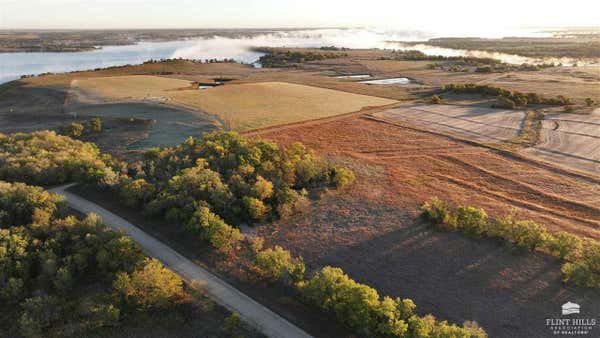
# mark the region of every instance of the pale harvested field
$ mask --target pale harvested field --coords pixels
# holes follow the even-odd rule
[[[540,143],[534,147],[523,151],[528,154],[546,161],[593,174],[600,175],[600,109],[596,109],[592,114],[585,115],[560,113],[548,114],[543,122]]]
[[[506,110],[468,106],[442,105],[428,105],[420,104],[398,107],[373,114],[374,117],[395,123],[404,123],[421,126],[441,132],[454,134],[477,142],[498,142],[510,140],[518,136],[522,122],[526,115],[526,111]]]
[[[191,81],[152,76],[123,76],[121,77],[104,77],[73,80],[71,87],[73,94],[81,101],[96,101],[100,99],[108,101],[156,101],[179,105],[218,116],[223,121],[232,129],[243,131],[258,128],[348,113],[360,110],[364,107],[388,105],[398,101],[365,95],[356,94],[335,90],[282,82],[269,82],[234,84],[229,84],[205,90],[190,89]]]
[[[239,130],[246,130],[325,117],[358,111],[364,107],[388,105],[397,102],[393,100],[364,95],[355,94],[334,90],[281,82],[263,82],[261,83],[232,84],[201,91],[179,91],[169,92],[169,96],[174,103],[180,104],[213,114],[217,115],[234,129]]]
[[[80,97],[89,98],[99,98],[117,100],[157,100],[168,97],[168,91],[183,88],[190,87],[191,81],[154,76],[138,75],[132,75],[130,76],[102,77],[75,79],[71,83],[71,89],[77,93]]]

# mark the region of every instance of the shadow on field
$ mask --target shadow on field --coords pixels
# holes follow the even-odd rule
[[[472,240],[456,233],[445,233],[430,229],[422,223],[415,222],[407,226],[349,247],[333,250],[311,265],[331,265],[340,267],[356,280],[374,286],[382,295],[399,296],[413,299],[417,305],[417,311],[421,314],[431,313],[442,319],[461,324],[464,320],[475,320],[486,329],[491,337],[547,337],[552,333],[546,325],[546,318],[561,318],[561,304],[570,301],[581,304],[581,318],[597,318],[600,314],[600,292],[596,291],[566,288],[561,284],[560,263],[542,254],[514,251],[491,240],[483,239]]]

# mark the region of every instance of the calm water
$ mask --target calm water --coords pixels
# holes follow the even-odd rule
[[[360,81],[360,83],[371,84],[389,85],[392,84],[408,84],[412,82],[410,79],[403,77],[399,77],[401,78],[395,78],[381,79],[364,81]]]
[[[447,56],[468,55],[494,57],[510,63],[532,62],[532,59],[501,53],[487,53],[439,48],[424,45],[408,46],[388,41],[420,41],[436,36],[435,34],[413,31],[382,31],[367,29],[321,29],[264,34],[249,38],[228,38],[216,36],[209,39],[197,39],[181,41],[159,42],[144,42],[129,46],[109,46],[95,51],[71,53],[0,53],[0,83],[16,79],[23,75],[84,70],[129,64],[138,64],[150,59],[173,58],[181,57],[190,59],[231,58],[239,62],[250,63],[257,61],[261,54],[251,51],[251,47],[261,46],[274,47],[282,46],[291,47],[310,47],[333,46],[352,48],[416,49],[432,55],[443,55]]]

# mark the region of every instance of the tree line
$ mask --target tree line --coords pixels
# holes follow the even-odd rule
[[[308,51],[309,52],[299,51],[281,51],[268,48],[257,48],[255,51],[266,53],[259,58],[259,62],[263,67],[270,68],[276,68],[291,67],[298,64],[306,62],[337,58],[343,57],[349,55],[346,53],[334,53],[330,52],[320,53]]]
[[[422,206],[422,217],[437,228],[452,231],[459,231],[471,237],[478,238],[486,237],[498,239],[504,243],[526,250],[543,252],[563,261],[561,269],[563,282],[570,285],[593,288],[600,288],[600,242],[589,238],[582,238],[566,232],[551,233],[545,227],[530,220],[519,220],[513,211],[503,218],[495,219],[489,219],[484,209],[468,206],[455,207],[437,198],[433,198]]]
[[[465,84],[450,84],[442,86],[442,92],[451,92],[459,94],[465,93],[472,94],[479,94],[485,96],[497,96],[497,102],[493,107],[499,108],[512,109],[519,107],[526,107],[531,104],[557,105],[564,106],[568,106],[573,104],[571,99],[562,95],[551,98],[547,98],[536,93],[524,93],[517,91],[512,91],[498,87],[486,85],[480,85],[469,83]]]

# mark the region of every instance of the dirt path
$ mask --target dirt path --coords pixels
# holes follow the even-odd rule
[[[124,219],[112,213],[96,204],[66,191],[73,184],[57,187],[49,191],[64,195],[72,208],[84,213],[97,213],[107,225],[115,229],[124,231],[136,241],[147,254],[158,259],[188,282],[195,281],[200,281],[208,295],[217,302],[231,311],[237,313],[249,323],[268,337],[311,337],[307,333],[239,291],[230,285],[178,253],[163,243],[155,239]]]

